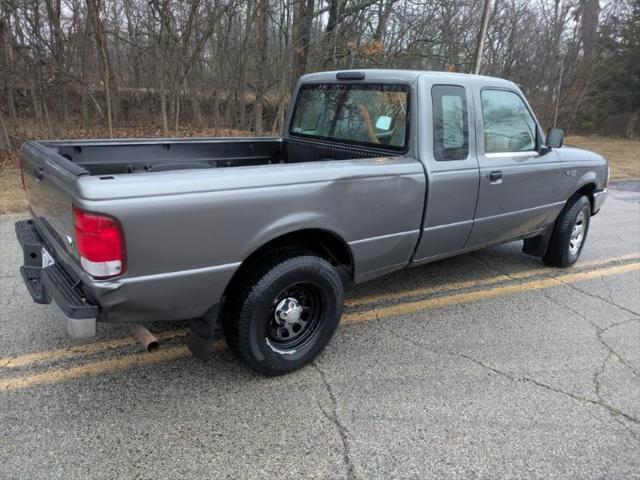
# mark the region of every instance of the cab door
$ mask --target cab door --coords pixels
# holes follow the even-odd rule
[[[462,81],[455,84],[430,84],[425,81],[421,86],[421,111],[419,128],[420,148],[420,157],[428,170],[426,208],[424,214],[421,238],[414,256],[414,262],[419,264],[430,259],[447,256],[463,249],[471,231],[478,192],[478,165],[475,153],[475,139],[469,126],[473,124],[473,111],[471,99],[470,86]]]
[[[480,171],[478,199],[473,228],[466,247],[473,247],[508,241],[539,230],[548,223],[548,219],[562,208],[562,193],[559,187],[562,181],[560,166],[556,152],[551,151],[543,155],[539,154],[541,141],[540,129],[529,107],[519,92],[508,88],[486,87],[475,87],[475,105],[478,113],[476,120],[476,141]]]

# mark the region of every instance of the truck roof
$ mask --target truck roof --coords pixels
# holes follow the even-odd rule
[[[336,81],[337,74],[349,72],[352,74],[356,72],[362,72],[365,76],[364,81],[376,81],[412,83],[422,76],[430,77],[434,80],[443,81],[455,81],[455,79],[476,83],[517,87],[513,82],[501,78],[489,76],[452,72],[412,70],[390,69],[353,69],[351,70],[341,70],[313,73],[305,75],[301,77],[301,83],[327,82]]]

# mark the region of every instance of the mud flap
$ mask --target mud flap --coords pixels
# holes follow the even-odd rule
[[[190,334],[187,343],[188,348],[195,357],[202,360],[207,360],[212,352],[213,341],[218,321],[220,310],[220,304],[217,304],[207,311],[202,317],[194,318],[189,320]]]
[[[543,233],[535,237],[525,239],[522,249],[523,253],[534,256],[538,257],[542,257],[545,255],[553,230],[553,225]]]

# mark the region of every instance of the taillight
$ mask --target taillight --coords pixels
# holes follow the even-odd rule
[[[103,279],[123,274],[126,268],[125,247],[124,236],[119,222],[111,216],[96,213],[88,212],[74,206],[73,210],[76,242],[77,247],[80,257],[81,264],[85,271],[95,278]]]

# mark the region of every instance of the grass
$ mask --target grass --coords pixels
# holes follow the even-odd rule
[[[26,197],[22,186],[19,169],[17,167],[17,155],[14,151],[0,150],[0,214],[23,212],[27,207]]]
[[[594,151],[602,155],[608,159],[611,169],[611,180],[623,180],[640,179],[640,140],[635,140],[619,138],[612,138],[597,136],[574,136],[566,138],[566,143],[570,145],[579,147]]]
[[[621,180],[640,179],[640,140],[633,140],[592,136],[575,136],[567,138],[567,144],[592,150],[601,154],[609,160],[612,171],[611,180]],[[0,214],[16,213],[25,211],[27,207],[25,193],[22,188],[19,170],[17,166],[17,155],[14,151],[0,150]],[[237,132],[225,132],[221,135],[228,135],[237,134]],[[197,132],[202,135],[212,134],[208,132]]]

